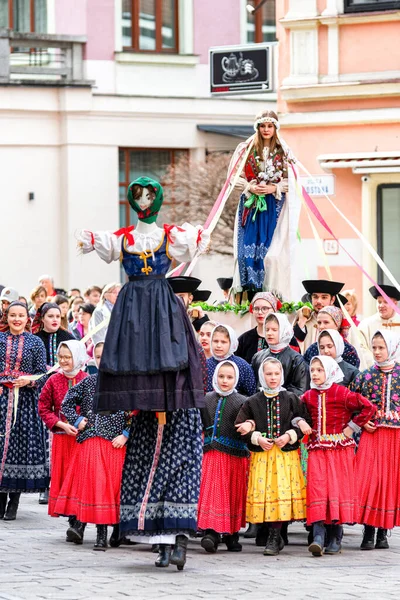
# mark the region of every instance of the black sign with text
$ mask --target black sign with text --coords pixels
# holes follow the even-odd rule
[[[211,89],[211,93],[215,95],[223,95],[253,93],[264,91],[269,92],[274,91],[273,85],[272,68],[272,55],[275,44],[256,44],[252,45],[210,48]]]

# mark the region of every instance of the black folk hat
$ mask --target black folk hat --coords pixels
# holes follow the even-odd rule
[[[233,277],[229,277],[231,278],[217,278],[217,282],[219,286],[222,290],[227,291],[232,287],[233,281]]]
[[[400,294],[399,290],[395,287],[390,285],[383,284],[379,284],[379,286],[382,290],[388,297],[396,300],[396,301],[400,300]],[[375,287],[374,286],[368,289],[373,298],[377,299],[381,294],[379,290]]]
[[[318,293],[322,294],[323,293],[329,294],[333,296],[337,295],[344,286],[344,283],[326,280],[303,280],[302,283],[305,289],[309,294]],[[344,302],[347,302],[346,298]]]
[[[193,302],[206,302],[209,298],[210,297],[212,292],[208,290],[195,290],[193,293]]]
[[[171,277],[167,279],[173,290],[175,294],[182,293],[186,293],[193,294],[197,289],[201,283],[200,279],[194,277],[182,276],[178,276],[176,277]]]

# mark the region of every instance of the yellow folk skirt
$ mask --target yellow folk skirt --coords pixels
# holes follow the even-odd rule
[[[251,453],[250,469],[246,508],[246,521],[252,523],[300,520],[306,520],[306,488],[301,466],[299,453],[296,451],[284,452],[275,445],[268,451]]]

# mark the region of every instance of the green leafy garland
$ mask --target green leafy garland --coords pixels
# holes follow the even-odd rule
[[[241,304],[234,304],[226,303],[215,305],[211,305],[206,302],[195,302],[190,305],[193,306],[200,306],[204,312],[222,312],[227,313],[232,312],[237,315],[244,316],[249,312],[250,303],[248,302]],[[300,309],[305,306],[311,309],[313,308],[310,302],[302,303],[304,302],[283,302],[281,307],[277,312],[284,313],[291,313],[296,312]]]

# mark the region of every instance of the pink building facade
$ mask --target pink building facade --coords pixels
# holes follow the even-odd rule
[[[400,13],[395,2],[376,2],[368,0],[284,0],[277,4],[277,34],[279,41],[279,77],[278,106],[284,137],[311,174],[321,176],[335,186],[333,200],[378,251],[396,278],[400,281],[400,264],[398,260],[398,231],[400,224],[400,52],[398,44]],[[314,197],[315,202],[344,246],[366,269],[376,281],[389,283],[355,233],[339,216],[324,197]],[[355,288],[361,300],[361,312],[373,311],[373,301],[368,292],[370,285],[340,247],[337,254],[325,256],[335,279],[345,282],[346,288]],[[300,229],[307,255],[315,254],[316,245],[307,219],[302,215]],[[311,277],[326,277],[323,258],[310,261],[309,268]],[[318,232],[322,239],[329,239],[330,235],[318,225]],[[335,245],[327,242],[328,251],[335,251]]]

